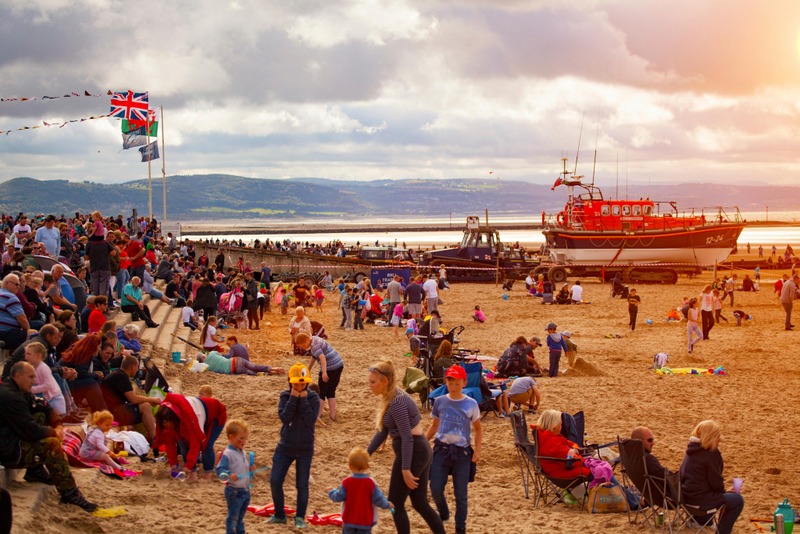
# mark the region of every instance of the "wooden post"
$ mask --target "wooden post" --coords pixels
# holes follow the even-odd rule
[[[487,229],[489,227],[488,212],[488,207],[485,211],[486,225]]]
[[[163,210],[162,229],[167,220],[166,197],[166,186],[165,163],[164,121],[163,116],[163,106],[160,107],[161,117],[161,122],[160,126],[162,133],[162,146],[160,155],[162,160],[162,182]]]

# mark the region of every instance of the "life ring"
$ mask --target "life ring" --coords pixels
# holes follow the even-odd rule
[[[556,219],[558,224],[562,226],[564,225],[565,219],[565,213],[566,212],[562,211],[560,212],[559,212]]]

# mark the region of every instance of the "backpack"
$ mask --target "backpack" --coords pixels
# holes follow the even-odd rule
[[[497,370],[497,374],[503,376],[512,376],[519,373],[519,366],[518,353],[512,348],[506,349],[498,361],[496,368]]]

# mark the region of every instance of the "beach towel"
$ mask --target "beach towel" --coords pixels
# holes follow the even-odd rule
[[[79,456],[82,441],[80,437],[69,429],[64,429],[64,438],[62,442],[62,447],[67,455],[70,465],[78,467],[93,467],[98,469],[103,473],[111,477],[122,479],[133,477],[140,474],[127,469],[123,470],[118,470],[102,462],[84,459]]]
[[[589,485],[589,489],[591,489],[595,486],[608,482],[610,482],[613,476],[613,470],[608,462],[591,457],[585,457],[583,460],[583,464],[590,469],[593,478]]]
[[[665,353],[662,352],[655,355],[654,358],[654,368],[659,369],[665,367],[669,360],[669,356]]]

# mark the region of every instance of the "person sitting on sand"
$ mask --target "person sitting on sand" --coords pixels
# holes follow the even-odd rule
[[[298,355],[304,355],[304,350],[298,347],[296,343],[296,338],[298,334],[303,333],[309,336],[313,335],[310,319],[305,314],[305,308],[302,306],[298,306],[295,310],[295,317],[292,318],[289,325],[289,331],[291,338],[291,342],[293,354]]]
[[[556,304],[571,304],[571,298],[567,283],[565,283],[559,292],[556,296],[555,301],[556,299]]]

